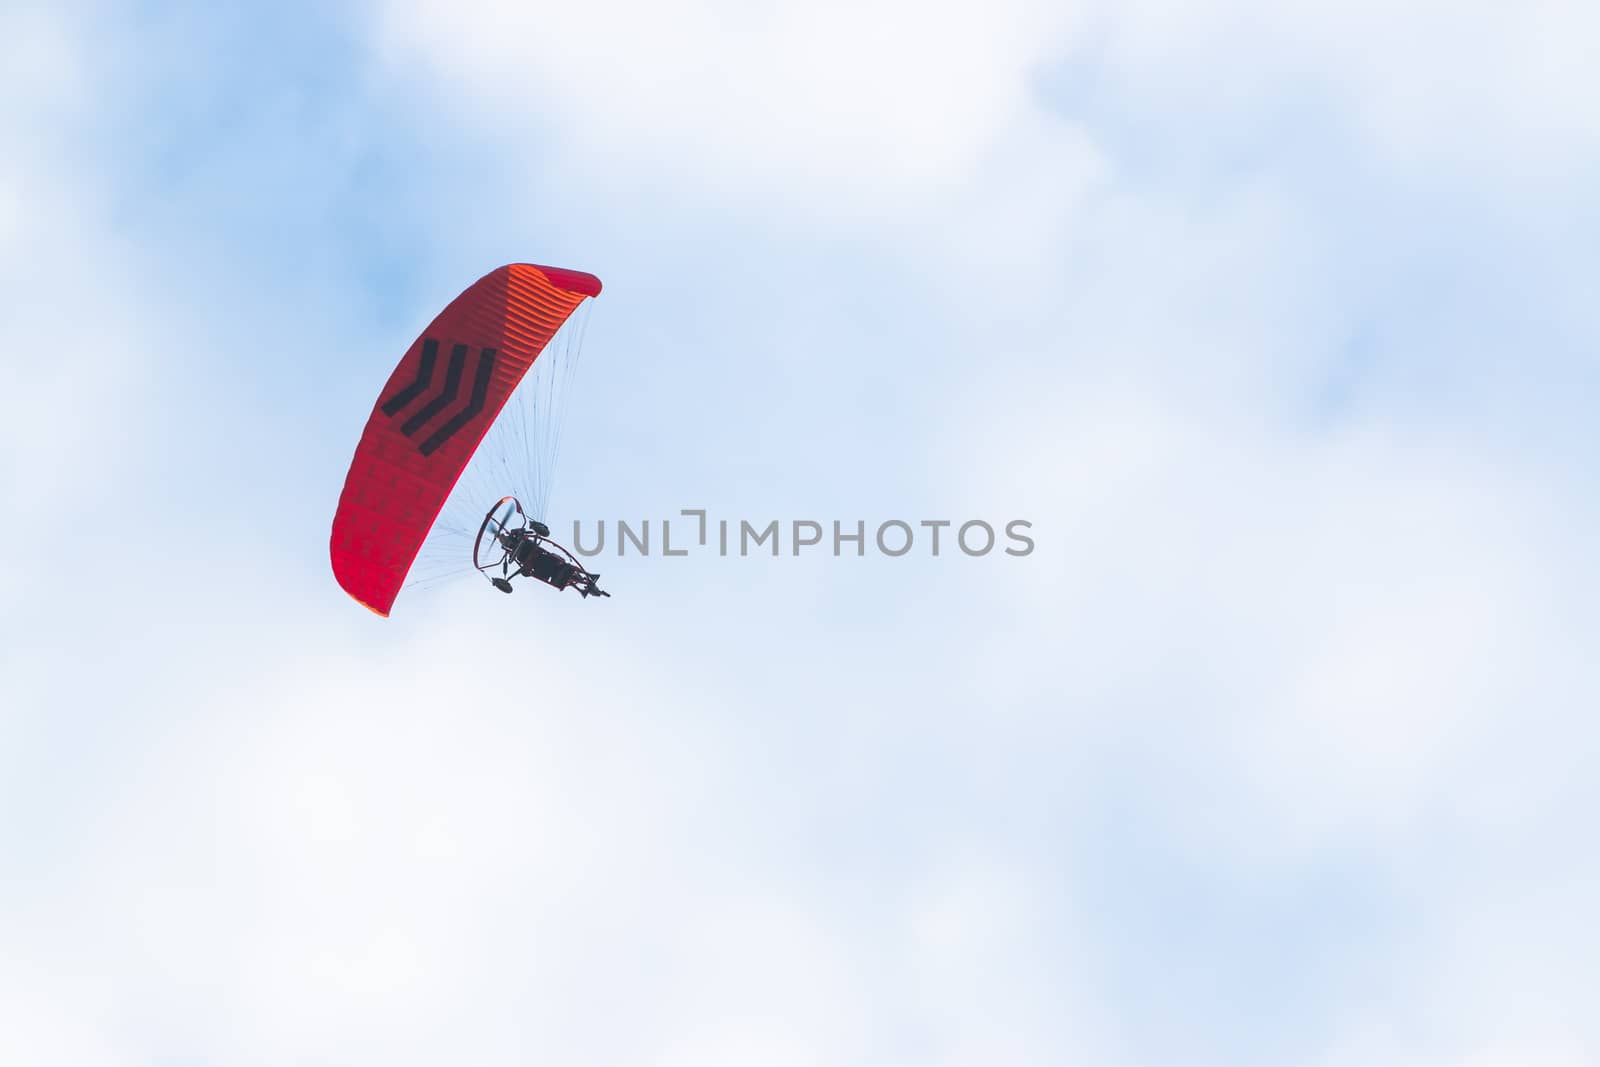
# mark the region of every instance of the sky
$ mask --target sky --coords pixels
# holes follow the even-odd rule
[[[1600,383],[1600,76],[1588,55],[1600,17],[1587,3],[1163,2],[527,4],[485,0],[229,5],[19,2],[0,13],[0,313],[13,398],[0,442],[0,1062],[59,1067],[309,1064],[960,1065],[1578,1066],[1600,1049],[1600,857],[1596,854],[1600,593],[1593,398]],[[332,581],[327,530],[360,429],[395,361],[442,305],[490,268],[522,260],[600,275],[552,507],[560,520],[666,520],[691,507],[737,522],[1030,521],[1033,553],[601,558],[610,601],[451,584],[372,617]]]

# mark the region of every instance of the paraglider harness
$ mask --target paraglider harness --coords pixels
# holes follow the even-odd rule
[[[513,592],[512,579],[519,576],[532,578],[559,590],[574,588],[585,598],[592,596],[610,597],[597,586],[598,574],[587,571],[567,549],[551,539],[547,525],[525,515],[514,497],[505,497],[485,516],[474,550],[474,565],[503,593]],[[499,574],[490,573],[498,568]]]

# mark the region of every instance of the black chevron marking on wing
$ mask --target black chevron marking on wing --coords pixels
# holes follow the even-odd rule
[[[468,346],[464,344],[457,344],[453,346],[447,370],[443,391],[408,419],[401,427],[402,433],[409,437],[414,435],[420,428],[455,400],[458,392]]]
[[[420,444],[419,449],[424,455],[429,455],[476,417],[484,408],[497,351],[490,348],[483,348],[476,368],[470,403],[443,426]]]
[[[385,415],[394,416],[414,400],[426,389],[430,382],[438,351],[438,341],[430,338],[424,341],[417,377],[407,386],[384,403],[381,409]]]

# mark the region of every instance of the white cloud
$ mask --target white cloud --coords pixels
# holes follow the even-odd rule
[[[722,195],[740,196],[739,186],[752,179],[764,192],[800,188],[846,201],[841,207],[853,215],[858,192],[873,197],[868,206],[936,193],[940,183],[969,169],[995,136],[1027,108],[1027,58],[1047,46],[1062,19],[1026,4],[935,10],[911,2],[755,6],[703,2],[669,8],[627,3],[583,7],[484,3],[465,11],[444,5],[404,5],[384,9],[386,40],[398,65],[428,64],[484,123],[554,123],[564,137],[584,144],[592,160],[608,154],[620,170],[643,166],[703,182]],[[788,204],[803,217],[827,216],[830,203]]]
[[[784,811],[784,778],[754,786],[746,770],[759,751],[714,727],[733,708],[685,704],[674,667],[641,650],[625,676],[614,671],[615,650],[557,628],[544,632],[534,661],[525,635],[489,636],[467,623],[480,609],[458,597],[457,606],[364,661],[353,658],[354,625],[314,635],[327,654],[272,644],[251,649],[190,648],[241,667],[186,698],[192,718],[164,744],[141,743],[95,790],[115,803],[72,827],[73,872],[60,871],[52,898],[11,906],[1,927],[7,979],[70,1009],[72,1030],[134,1059],[174,1052],[246,1063],[322,1057],[423,1064],[467,1047],[480,1063],[521,1062],[527,1055],[611,1062],[865,1063],[904,1056],[906,1028],[926,1034],[928,1057],[941,1062],[1047,1062],[1063,1040],[1062,997],[1045,992],[1070,962],[1041,953],[1028,934],[1054,921],[1029,883],[1038,873],[952,859],[908,885],[907,916],[890,900],[871,909],[890,925],[878,930],[826,887],[835,877],[778,845],[799,828]],[[554,662],[564,668],[541,676],[533,665]],[[264,656],[274,669],[244,666]]]
[[[1327,1],[1286,6],[1247,0],[1198,6],[1154,0],[1119,6],[1106,34],[1108,72],[1119,90],[1156,112],[1198,110],[1219,121],[1271,112],[1286,94],[1319,93],[1360,135],[1363,150],[1375,150],[1379,165],[1396,165],[1441,187],[1470,187],[1482,181],[1567,185],[1594,163],[1595,114],[1586,104],[1600,90],[1593,67],[1582,60],[1583,43],[1596,30],[1593,6],[1566,0],[1552,0],[1515,8],[1420,1],[1401,6]]]
[[[1024,1],[961,9],[887,0],[865,4],[613,4],[578,8],[489,2],[465,9],[447,4],[386,5],[380,10],[390,79],[433,87],[428,106],[502,145],[521,142],[499,165],[566,177],[564,186],[596,202],[597,225],[612,215],[629,227],[673,225],[751,227],[757,234],[806,239],[829,233],[926,256],[927,271],[957,299],[989,300],[1019,289],[1032,295],[1055,280],[1054,245],[1083,197],[1107,168],[1098,147],[1071,123],[1041,110],[1036,99],[1035,68],[1082,31],[1076,12]]]

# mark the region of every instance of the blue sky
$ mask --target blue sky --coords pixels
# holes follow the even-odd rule
[[[1600,87],[1584,49],[1600,27],[1584,5],[1133,4],[565,5],[370,2],[351,6],[11,5],[1,19],[0,183],[0,269],[15,403],[5,426],[0,695],[0,1061],[50,1065],[319,1063],[1524,1065],[1590,1062],[1600,870],[1588,842],[1597,802],[1594,427]],[[396,358],[440,307],[483,271],[517,259],[593,270],[607,285],[594,309],[555,502],[566,517],[660,519],[688,506],[752,520],[1031,519],[1039,548],[1028,558],[607,559],[609,602],[499,595],[465,582],[380,622],[345,598],[328,573],[327,528],[360,426]]]

